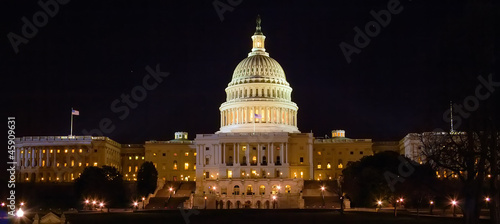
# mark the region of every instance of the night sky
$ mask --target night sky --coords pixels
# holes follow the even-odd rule
[[[488,74],[493,74],[493,80],[500,82],[500,77],[495,75],[494,16],[496,8],[490,1],[446,1],[400,0],[399,14],[392,14],[390,22],[357,53],[351,54],[351,63],[347,62],[339,46],[341,41],[354,46],[355,26],[365,31],[365,25],[374,19],[369,11],[387,10],[393,0],[373,1],[348,0],[344,1],[257,1],[250,0],[186,1],[72,1],[59,7],[58,12],[32,37],[26,38],[28,42],[19,44],[19,50],[16,54],[7,35],[11,32],[22,37],[23,17],[33,22],[33,15],[42,10],[36,1],[11,0],[2,2],[0,37],[3,116],[16,116],[16,136],[69,135],[71,106],[80,111],[80,116],[74,116],[74,135],[82,135],[84,130],[98,129],[100,121],[107,118],[116,129],[105,135],[121,143],[142,143],[146,140],[170,140],[175,131],[188,131],[192,140],[196,133],[215,133],[220,127],[219,105],[225,101],[225,89],[230,81],[235,67],[251,51],[251,37],[255,30],[255,17],[260,13],[268,53],[280,63],[293,90],[291,99],[299,105],[298,126],[302,132],[314,132],[314,136],[324,136],[334,129],[345,129],[347,137],[380,140],[399,140],[410,132],[432,131],[436,128],[449,129],[449,124],[443,120],[443,114],[449,107],[450,100],[462,105],[468,96],[474,96],[476,87],[482,83],[476,77],[488,78]],[[161,71],[169,74],[122,120],[109,106],[123,94],[130,94],[134,87],[142,85],[147,66],[155,68],[158,63]],[[500,87],[486,99],[479,101],[479,109],[497,112],[500,99]],[[222,22],[214,7],[213,2],[225,3],[231,10],[224,12]]]

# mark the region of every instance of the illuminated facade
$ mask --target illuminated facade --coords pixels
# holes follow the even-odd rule
[[[76,136],[34,136],[28,137],[16,138],[16,147],[17,151],[16,156],[18,174],[19,180],[35,182],[70,182],[77,178],[83,171],[85,167],[94,166],[101,166],[105,165],[115,167],[121,171],[121,145],[118,143],[106,137]]]
[[[192,181],[196,180],[196,173],[195,173],[197,166],[196,160],[197,154],[192,140],[188,140],[188,132],[176,132],[174,140],[166,141],[147,141],[145,145],[145,153],[146,161],[152,161],[158,172],[158,177],[163,180],[174,181]]]

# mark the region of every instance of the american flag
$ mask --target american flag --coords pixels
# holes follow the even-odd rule
[[[77,110],[72,110],[72,115],[79,115],[79,111]]]
[[[254,117],[257,118],[262,119],[262,115],[258,114],[254,114]]]

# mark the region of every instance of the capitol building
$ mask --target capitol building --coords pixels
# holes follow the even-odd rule
[[[160,183],[181,182],[191,183],[193,188],[185,191],[186,200],[185,207],[234,209],[235,208],[305,208],[305,198],[323,193],[333,197],[338,197],[334,191],[322,192],[307,187],[307,181],[330,181],[336,183],[347,164],[380,151],[389,150],[405,154],[405,139],[393,142],[374,142],[370,139],[348,139],[344,130],[333,130],[331,136],[318,138],[311,133],[300,133],[297,117],[299,107],[292,99],[293,83],[288,83],[284,70],[278,62],[270,56],[265,47],[266,37],[262,31],[260,18],[258,18],[255,33],[251,36],[252,46],[248,55],[236,67],[225,91],[227,96],[220,106],[220,130],[214,133],[198,134],[191,141],[187,132],[176,132],[174,139],[162,141],[158,140],[147,141],[143,144],[128,144],[118,143],[104,136],[24,136],[16,139],[19,180],[30,182],[71,182],[81,174],[86,167],[107,165],[115,167],[123,174],[125,181],[135,181],[138,170],[143,162],[150,161],[156,166]],[[159,184],[159,190],[169,187]]]

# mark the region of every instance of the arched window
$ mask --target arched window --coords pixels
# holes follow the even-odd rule
[[[260,195],[264,195],[265,193],[265,186],[263,185],[262,184],[259,188],[259,193]]]
[[[235,185],[233,189],[233,194],[235,195],[239,195],[240,193],[240,187],[237,185]]]
[[[173,162],[173,169],[176,170],[177,170],[177,166],[178,168],[177,163],[177,162],[175,159]]]
[[[291,193],[291,186],[290,185],[286,185],[285,188],[285,192],[287,193]]]
[[[249,185],[247,186],[246,195],[252,195],[253,193],[253,189],[252,185]]]
[[[343,164],[342,159],[339,159],[338,162],[338,168],[341,169],[343,168]]]

